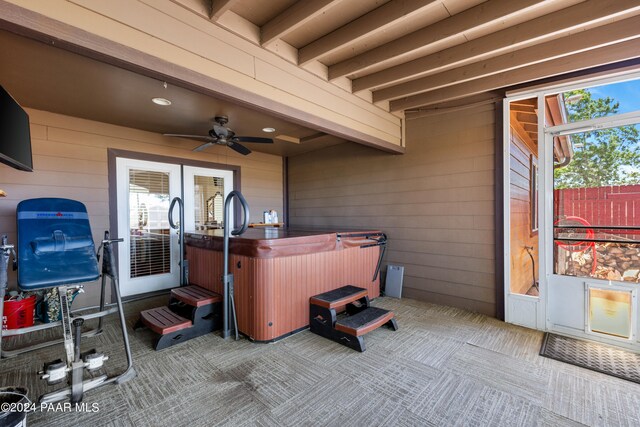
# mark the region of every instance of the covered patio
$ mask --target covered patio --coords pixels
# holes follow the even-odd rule
[[[225,341],[214,333],[159,352],[151,350],[152,335],[147,331],[132,332],[130,336],[139,376],[133,381],[86,395],[84,402],[97,408],[96,412],[54,411],[29,414],[30,425],[67,425],[122,426],[159,425],[192,426],[228,425],[232,426],[327,425],[382,425],[386,426],[445,425],[530,425],[547,426],[610,425],[637,425],[640,421],[640,391],[637,384],[539,356],[543,333],[501,322],[490,317],[460,309],[406,299],[381,298],[376,305],[393,309],[402,327],[396,332],[382,330],[367,337],[368,350],[361,354],[306,331],[272,344],[254,344],[247,340]],[[44,383],[28,372],[41,368],[41,361],[56,355],[54,351],[40,350],[24,358],[3,360],[0,372],[7,383],[21,383],[38,392],[45,392]],[[128,322],[132,327],[140,310],[163,302],[156,298],[127,304]],[[98,345],[108,347],[117,342],[118,328],[115,321],[110,321]],[[121,358],[111,361],[110,369],[121,370],[125,361]]]
[[[633,0],[229,0],[0,0],[0,101],[0,165],[0,255],[7,268],[8,305],[27,306],[12,321],[37,307],[35,325],[22,324],[1,336],[0,387],[21,387],[31,401],[72,401],[83,406],[43,408],[28,414],[29,425],[624,425],[640,425],[640,387],[632,375],[628,381],[539,355],[546,334],[608,347],[598,355],[625,350],[640,377],[640,216],[629,212],[640,207],[640,2]],[[64,335],[65,343],[18,354],[11,349]],[[104,330],[94,334],[97,312],[106,315]]]

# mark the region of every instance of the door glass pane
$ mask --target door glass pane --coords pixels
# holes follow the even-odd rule
[[[560,153],[554,172],[554,272],[558,274],[617,281],[640,282],[640,150],[638,144],[640,127],[631,125],[587,132],[554,138],[554,153]]]
[[[171,270],[171,246],[170,229],[168,221],[168,211],[170,202],[169,185],[169,173],[131,169],[129,173],[129,193],[130,259],[130,278],[169,273]]]
[[[637,93],[640,82],[637,80],[626,81],[613,83],[565,92],[560,95],[568,113],[566,116],[567,121],[571,123],[602,117],[607,117],[635,111],[638,109],[638,98]]]
[[[196,230],[223,228],[224,178],[207,176],[200,176],[196,175],[194,178],[194,204],[195,226]]]
[[[510,292],[516,294],[523,294],[531,296],[538,296],[538,159],[538,127],[537,98],[515,101],[510,104],[510,138],[509,179],[510,251]]]

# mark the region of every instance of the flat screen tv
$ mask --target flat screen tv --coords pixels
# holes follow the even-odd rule
[[[14,168],[26,171],[33,171],[31,143],[29,123],[29,117],[22,107],[16,102],[2,86],[0,86],[0,162],[4,163]]]

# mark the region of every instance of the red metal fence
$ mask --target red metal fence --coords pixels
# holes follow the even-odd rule
[[[627,185],[623,186],[608,186],[593,188],[564,189],[554,190],[554,218],[556,219],[568,216],[575,216],[583,218],[592,225],[609,226],[640,226],[640,185]]]

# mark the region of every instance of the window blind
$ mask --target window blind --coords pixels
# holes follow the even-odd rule
[[[164,172],[148,171],[131,169],[129,173],[130,245],[130,277],[133,278],[160,274],[171,273],[171,240],[168,219],[168,210],[170,202],[169,183],[169,174]]]

